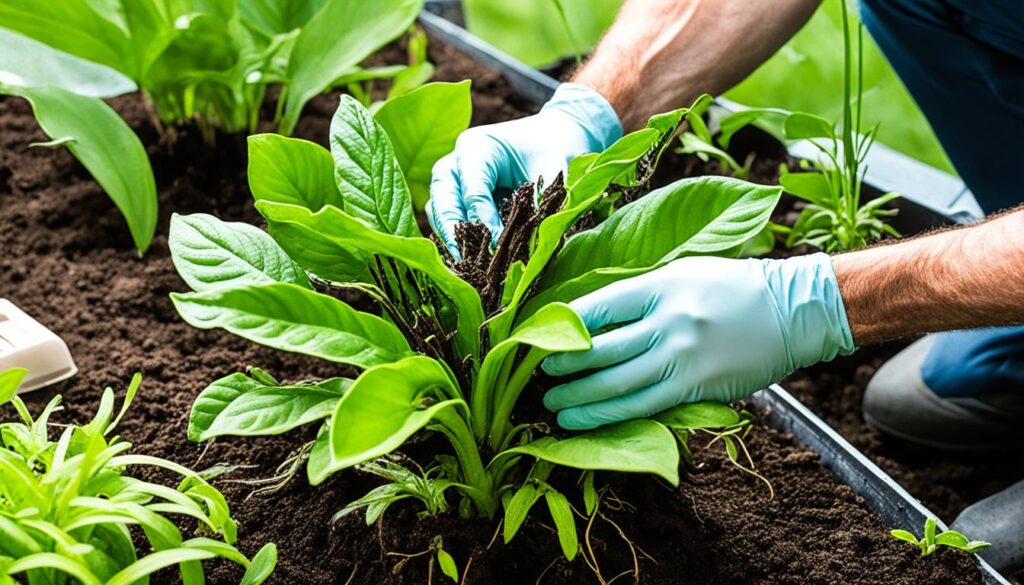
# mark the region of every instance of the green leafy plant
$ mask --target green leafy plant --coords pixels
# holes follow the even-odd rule
[[[862,204],[862,185],[867,169],[865,161],[878,133],[877,124],[862,134],[863,102],[863,26],[858,23],[854,34],[846,11],[841,11],[844,36],[844,95],[841,124],[836,124],[816,115],[802,112],[790,113],[773,109],[757,109],[740,111],[721,120],[720,144],[727,146],[733,134],[745,125],[753,123],[779,128],[783,137],[788,140],[806,140],[821,153],[815,169],[809,161],[801,161],[801,166],[809,172],[790,173],[783,165],[779,184],[788,192],[805,201],[806,205],[793,226],[788,230],[787,246],[807,244],[830,252],[855,250],[887,235],[897,237],[901,235],[885,221],[899,212],[884,206],[900,196],[896,193],[888,193]]]
[[[889,533],[896,539],[910,543],[920,548],[922,556],[928,556],[935,552],[939,546],[945,546],[973,554],[992,545],[987,542],[970,540],[960,532],[953,530],[948,530],[937,534],[937,523],[935,519],[930,517],[925,520],[924,535],[920,540],[911,532],[899,529],[893,530]]]
[[[146,250],[154,233],[157,214],[156,189],[145,150],[130,128],[101,99],[140,88],[152,105],[160,130],[194,120],[210,143],[216,130],[255,132],[269,85],[280,87],[272,122],[286,135],[292,131],[305,104],[318,94],[338,85],[353,87],[359,81],[395,77],[393,96],[411,90],[431,76],[432,68],[425,61],[425,38],[419,32],[416,60],[408,65],[363,69],[359,63],[408,29],[421,9],[422,0],[314,0],[307,2],[283,2],[276,0],[186,0],[174,3],[157,0],[64,1],[0,0],[0,38],[12,52],[0,59],[0,92],[28,98],[44,131],[53,139],[51,146],[66,145],[83,164],[124,214],[140,254]],[[46,75],[38,70],[72,71],[85,64],[88,74]]]
[[[23,368],[10,368],[0,372],[0,405],[6,404],[14,398],[21,383],[28,371]]]
[[[741,165],[726,151],[727,143],[723,146],[721,142],[723,138],[727,141],[731,134],[721,134],[717,142],[703,118],[712,101],[709,97],[694,105],[686,117],[688,129],[680,134],[680,142],[681,146],[676,149],[676,153],[696,155],[702,161],[707,162],[713,159],[718,162],[723,171],[737,178],[746,179],[749,173],[750,166],[753,161],[753,153]]]
[[[251,561],[234,547],[238,532],[223,495],[207,482],[216,472],[196,473],[177,464],[154,457],[130,454],[131,444],[112,434],[136,395],[142,377],[135,374],[119,412],[114,417],[115,397],[110,387],[104,391],[97,414],[87,425],[66,425],[56,441],[50,439],[51,416],[60,409],[61,396],[55,397],[35,419],[16,395],[10,400],[21,421],[0,424],[0,549],[0,584],[50,585],[72,582],[88,585],[127,585],[147,582],[148,574],[177,565],[184,584],[200,584],[205,581],[201,561],[221,557],[246,568],[242,584],[259,585],[271,574],[276,563],[276,547],[267,543]],[[166,470],[183,478],[176,489],[126,476],[129,466]],[[173,518],[195,518],[202,536],[185,540]],[[152,553],[139,559],[131,528],[137,525],[146,543],[140,550],[153,549]],[[0,384],[7,379],[7,372],[0,376]]]
[[[178,274],[196,292],[171,295],[179,314],[196,328],[220,328],[260,344],[361,369],[360,376],[282,385],[259,369],[214,381],[197,399],[189,423],[189,438],[201,442],[218,436],[278,434],[306,424],[320,425],[319,436],[284,467],[285,480],[302,460],[314,485],[341,470],[357,466],[389,482],[342,509],[341,515],[365,508],[368,523],[377,520],[390,504],[407,498],[421,501],[427,514],[445,512],[449,495],[457,494],[460,515],[492,517],[504,509],[506,539],[512,538],[534,502],[545,499],[566,557],[573,558],[579,543],[568,499],[547,480],[556,467],[654,474],[677,485],[681,433],[689,430],[683,413],[702,406],[684,405],[654,419],[634,420],[571,436],[559,435],[520,408],[538,365],[549,353],[586,350],[592,345],[587,329],[566,302],[609,283],[651,270],[685,255],[734,255],[763,228],[782,191],[721,176],[684,180],[648,193],[647,182],[688,108],[653,117],[645,128],[624,137],[604,152],[579,156],[548,186],[525,184],[506,203],[505,229],[494,251],[482,224],[460,224],[457,234],[463,260],[455,262],[419,231],[398,150],[403,130],[382,125],[356,99],[344,95],[332,124],[330,151],[311,143],[266,134],[250,138],[250,187],[270,232],[204,215],[174,216],[169,244]],[[423,429],[443,436],[453,449],[423,468],[392,453]],[[344,290],[362,291],[380,308],[382,315],[357,310],[335,295]],[[391,117],[414,125],[421,109]]]

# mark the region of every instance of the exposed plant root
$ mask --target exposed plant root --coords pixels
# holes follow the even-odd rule
[[[463,222],[456,227],[456,242],[460,249],[462,260],[453,264],[452,268],[460,277],[474,285],[480,293],[486,314],[490,315],[499,310],[506,277],[511,266],[518,261],[525,262],[529,260],[531,241],[537,228],[543,220],[560,210],[566,198],[566,192],[563,175],[559,174],[549,187],[544,189],[538,203],[536,195],[537,187],[534,183],[526,183],[514,192],[502,205],[502,217],[505,227],[492,254],[490,232],[483,224]]]
[[[267,478],[240,480],[225,479],[225,483],[234,483],[251,486],[262,486],[250,493],[242,502],[248,502],[251,498],[269,495],[281,491],[299,472],[302,465],[307,461],[313,445],[312,441],[302,446],[295,452],[284,460],[275,470],[275,475]]]
[[[492,537],[487,545],[485,550],[490,550],[497,540],[500,533],[501,533],[501,529],[503,525],[503,521],[499,521],[497,525],[494,533]]]
[[[344,585],[351,585],[357,573],[360,563],[356,562],[350,575],[344,583]]]
[[[639,578],[640,574],[639,563],[636,548],[633,542],[626,535],[621,526],[599,511],[595,510],[595,514],[599,515],[605,521],[612,525],[626,544],[630,552],[633,562],[633,567],[634,583],[639,583]],[[622,576],[629,573],[628,571],[621,573],[609,581],[609,585],[617,579]]]
[[[556,556],[545,568],[540,574],[535,582],[535,585],[540,585],[545,575],[549,572],[551,568],[555,566],[561,558],[561,556]]]

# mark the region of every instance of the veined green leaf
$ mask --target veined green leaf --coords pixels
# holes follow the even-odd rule
[[[34,39],[0,28],[0,44],[4,49],[0,54],[0,85],[8,85],[30,87],[57,86],[81,96],[100,98],[112,97],[133,92],[138,88],[133,81],[117,71],[108,67],[56,49]]]
[[[414,205],[421,210],[429,197],[429,187],[432,167],[440,158],[454,149],[455,141],[459,134],[469,127],[472,110],[469,80],[458,83],[429,83],[406,94],[389,100],[376,112],[375,117],[390,138],[395,154],[408,182]]]
[[[99,99],[79,96],[57,87],[26,88],[0,84],[0,93],[10,93],[27,99],[32,105],[36,119],[45,133],[52,139],[70,139],[65,145],[92,175],[125,217],[139,253],[144,253],[152,240],[157,219],[157,201],[155,181],[147,154],[141,142],[132,130],[112,109]],[[45,4],[65,5],[64,1]]]
[[[267,385],[242,373],[235,373],[214,382],[201,392],[193,406],[189,421],[189,439],[198,442],[224,435],[245,436],[258,436],[279,434],[330,415],[353,381],[343,378],[334,378],[310,385],[292,386]]]
[[[301,206],[316,212],[326,205],[343,206],[342,198],[336,187],[334,177],[334,160],[328,150],[313,142],[271,134],[261,134],[248,137],[248,179],[251,192],[257,201],[264,200]]]
[[[832,193],[828,181],[823,174],[815,172],[803,172],[801,173],[788,173],[781,176],[778,183],[785,189],[785,191],[822,207],[831,207]]]
[[[658,414],[653,419],[667,426],[678,429],[724,428],[738,424],[740,420],[739,414],[728,405],[715,402],[699,402],[682,404]]]
[[[209,551],[196,548],[175,548],[156,552],[144,557],[132,565],[126,568],[107,581],[106,585],[131,585],[144,578],[162,569],[191,562],[211,559],[218,555]]]
[[[38,569],[50,569],[58,571],[79,580],[84,585],[104,585],[88,568],[79,562],[61,554],[49,552],[40,552],[16,560],[6,567],[6,572],[9,576]],[[110,585],[113,581],[108,581],[106,585]]]
[[[194,291],[201,292],[217,288],[244,285],[271,284],[277,282],[291,283],[306,288],[311,288],[304,272],[267,233],[249,224],[238,222],[224,222],[208,214],[195,214],[184,216],[173,214],[170,225],[169,246],[174,264],[180,276]]]
[[[531,509],[544,493],[534,483],[529,481],[516,491],[508,501],[505,507],[505,513],[503,527],[503,539],[506,544],[512,540],[527,517]]]
[[[455,583],[459,583],[459,572],[453,557],[446,551],[442,548],[438,548],[436,552],[439,565],[443,574],[453,581]]]
[[[677,181],[621,208],[599,226],[571,237],[551,263],[541,282],[542,289],[565,284],[594,270],[612,268],[620,269],[651,268],[685,255],[711,254],[735,248],[762,230],[781,195],[781,188],[760,186],[727,177],[702,177]]]
[[[569,194],[565,207],[572,207],[580,202],[603,192],[614,180],[638,161],[658,144],[661,134],[654,128],[645,128],[622,137],[606,150],[590,160],[586,168],[577,170],[578,175],[571,177],[566,186]]]
[[[0,405],[3,405],[12,399],[25,376],[29,371],[24,368],[10,368],[0,372]]]
[[[483,321],[483,311],[480,298],[475,288],[451,272],[444,263],[435,245],[430,240],[420,237],[402,237],[381,233],[336,208],[327,207],[316,213],[301,207],[262,201],[256,204],[257,209],[267,218],[273,234],[275,226],[295,225],[300,226],[337,244],[340,249],[360,253],[365,250],[372,250],[375,254],[392,258],[431,279],[436,285],[458,308],[458,328],[456,336],[462,355],[475,355],[478,345],[478,331]]]
[[[261,585],[272,573],[276,565],[278,556],[276,544],[272,543],[266,543],[252,559],[239,585]]]
[[[334,161],[334,177],[346,212],[382,232],[402,236],[420,236],[406,181],[387,133],[365,108],[354,97],[343,95],[331,123],[330,136],[331,151]]]
[[[303,27],[291,52],[287,69],[288,87],[285,110],[281,128],[283,134],[291,134],[304,106],[310,99],[327,89],[333,81],[351,70],[373,53],[405,32],[422,9],[423,0],[379,0],[372,2],[356,0],[326,0],[324,6]]]
[[[331,473],[390,453],[427,424],[443,409],[466,404],[460,399],[444,399],[459,393],[444,367],[437,361],[424,356],[413,356],[392,364],[387,364],[368,369],[354,383],[339,403],[330,424]],[[324,478],[310,478],[313,484],[319,483]]]
[[[798,112],[786,117],[783,126],[783,130],[786,138],[794,140],[798,139],[831,138],[835,136],[835,129],[834,125],[820,116],[808,113]]]
[[[58,50],[113,68],[134,79],[137,73],[137,65],[130,41],[125,31],[95,11],[88,1],[73,1],[38,2],[34,0],[3,0],[0,4],[0,22],[3,27],[39,41]]]
[[[578,537],[574,517],[568,501],[564,495],[552,489],[545,492],[544,496],[550,513],[554,522],[559,541],[565,558],[570,561],[574,559],[579,549]]]
[[[304,27],[310,20],[325,4],[325,0],[247,0],[239,3],[239,11],[243,20],[252,27],[268,37],[287,33],[295,29]]]
[[[278,283],[267,285],[252,285],[187,294],[172,293],[171,297],[178,312],[190,324],[201,329],[222,328],[245,339],[280,350],[308,355],[337,363],[343,363],[365,368],[398,360],[410,354],[411,350],[403,335],[393,324],[375,315],[358,311],[339,300],[289,283]]]
[[[503,454],[518,454],[527,455],[559,465],[581,469],[647,473],[659,475],[674,485],[678,485],[679,454],[673,434],[660,423],[646,419],[639,419],[608,426],[560,440],[550,437],[545,437],[525,445],[506,450]]]

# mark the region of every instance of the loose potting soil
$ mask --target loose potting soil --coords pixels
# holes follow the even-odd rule
[[[173,143],[161,143],[140,96],[130,95],[111,102],[140,135],[154,163],[162,210],[157,235],[147,256],[138,258],[121,216],[84,169],[65,149],[26,149],[28,143],[45,140],[24,101],[0,97],[0,296],[10,299],[65,338],[81,370],[74,379],[24,397],[35,413],[56,393],[64,395],[65,410],[56,416],[57,422],[86,422],[95,410],[103,385],[123,390],[134,371],[146,376],[139,396],[118,430],[139,452],[162,457],[199,469],[221,463],[251,466],[215,480],[228,499],[239,526],[239,548],[250,556],[267,541],[278,543],[280,559],[271,584],[444,583],[430,556],[404,557],[427,550],[437,534],[467,576],[464,583],[596,583],[595,569],[607,580],[627,571],[618,582],[667,583],[978,583],[978,574],[971,557],[945,550],[923,560],[913,547],[889,538],[886,527],[849,488],[838,483],[819,463],[816,455],[783,433],[758,425],[746,441],[759,470],[774,486],[774,500],[762,482],[732,467],[719,444],[705,450],[695,443],[697,466],[685,465],[678,490],[650,477],[598,475],[611,485],[589,535],[580,538],[598,566],[593,570],[581,559],[566,563],[541,506],[509,546],[494,538],[497,521],[463,520],[455,514],[419,520],[416,505],[403,502],[392,507],[377,525],[368,527],[357,513],[332,524],[333,513],[379,482],[352,470],[340,473],[314,489],[301,474],[274,494],[246,499],[255,488],[235,481],[271,477],[280,462],[312,437],[313,429],[277,437],[218,440],[203,446],[186,441],[187,415],[198,392],[214,379],[256,364],[286,382],[356,373],[315,360],[263,348],[220,331],[201,331],[184,324],[172,307],[167,294],[188,289],[174,271],[166,244],[170,213],[208,212],[226,220],[261,224],[248,192],[244,138],[221,135],[214,148],[202,143],[197,131],[184,129]],[[429,49],[440,80],[473,79],[474,125],[523,116],[532,110],[500,76],[434,41]],[[324,144],[337,96],[324,96],[310,103],[295,135]],[[209,563],[208,583],[237,583],[241,571],[225,563]],[[382,62],[400,62],[402,47],[391,46]],[[405,450],[423,458],[433,438]],[[177,582],[175,571],[163,571],[154,583]],[[559,481],[572,485],[571,471],[559,471]],[[368,309],[365,299],[351,297],[352,303]],[[181,523],[190,536],[195,527]],[[905,477],[919,472],[908,466]]]

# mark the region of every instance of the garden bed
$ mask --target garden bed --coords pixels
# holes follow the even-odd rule
[[[211,380],[257,363],[285,381],[340,374],[325,363],[265,349],[219,331],[199,331],[183,323],[172,307],[167,293],[186,289],[174,271],[167,248],[167,226],[170,213],[207,212],[227,220],[259,223],[246,183],[244,139],[219,135],[216,149],[204,146],[197,132],[184,131],[172,151],[161,146],[138,95],[111,101],[148,146],[158,183],[162,215],[151,251],[140,260],[119,214],[80,165],[64,150],[26,149],[27,143],[44,140],[23,100],[0,98],[0,292],[64,337],[81,370],[76,378],[25,398],[37,412],[54,393],[64,394],[66,409],[58,418],[83,422],[94,411],[102,386],[124,387],[135,370],[146,375],[140,399],[118,430],[141,451],[199,468],[219,463],[253,465],[228,477],[236,479],[269,477],[283,458],[311,437],[218,440],[208,449],[186,441],[187,414],[197,393]],[[980,577],[972,557],[948,551],[921,560],[913,548],[890,538],[887,527],[850,488],[841,484],[790,435],[758,425],[747,441],[756,465],[776,490],[772,500],[764,484],[732,467],[719,447],[696,450],[699,466],[684,465],[681,485],[675,491],[651,477],[622,477],[611,484],[622,503],[594,527],[590,540],[605,580],[635,568],[631,550],[615,526],[633,543],[642,582],[667,583],[685,579],[701,582],[978,582]],[[417,521],[415,506],[398,504],[388,512],[380,526],[369,527],[355,514],[332,526],[329,519],[342,505],[364,494],[376,481],[356,472],[344,472],[315,489],[300,477],[274,495],[246,500],[253,487],[218,479],[238,518],[241,550],[250,555],[265,541],[277,542],[282,554],[272,583],[426,583],[429,564],[425,556],[408,560],[388,553],[420,553],[439,533],[462,568],[470,563],[468,583],[530,582],[573,583],[596,580],[584,562],[565,563],[550,528],[531,520],[511,545],[489,544],[497,524],[465,521],[453,516]],[[433,41],[430,52],[440,80],[474,79],[474,125],[522,116],[534,108],[498,75]],[[336,95],[311,101],[295,135],[325,144]],[[211,570],[210,583],[237,582],[239,574],[226,565]]]

